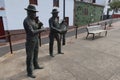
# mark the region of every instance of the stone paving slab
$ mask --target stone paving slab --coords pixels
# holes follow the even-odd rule
[[[85,33],[78,35],[78,39],[76,39],[73,37],[67,38],[67,44],[64,46],[62,46],[62,51],[66,54],[57,54],[56,42],[55,41],[54,49],[54,53],[55,57],[53,58],[51,58],[48,54],[49,45],[47,44],[41,46],[43,47],[40,47],[39,56],[39,64],[45,67],[41,70],[34,70],[34,74],[38,77],[34,79],[32,79],[27,77],[26,74],[26,70],[25,57],[26,59],[25,49],[22,49],[14,52],[14,54],[10,54],[10,53],[2,57],[0,57],[0,80],[120,80],[120,34],[119,36],[120,30],[120,26],[119,28],[120,22],[117,22],[113,24],[114,25],[113,29],[109,30],[108,31],[108,35],[107,37],[101,36],[103,37],[96,37],[95,40],[91,40],[91,38],[87,39],[88,40],[85,39],[86,35],[86,33]]]

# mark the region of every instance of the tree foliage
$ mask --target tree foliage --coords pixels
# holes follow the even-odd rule
[[[110,9],[111,9],[117,12],[120,8],[120,0],[113,0],[113,1],[109,3]]]

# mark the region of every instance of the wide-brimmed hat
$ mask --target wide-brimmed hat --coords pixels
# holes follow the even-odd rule
[[[29,4],[27,8],[24,9],[28,11],[38,12],[36,9],[35,5],[31,4]]]
[[[56,9],[53,9],[51,13],[53,14],[54,13],[58,13],[60,12]]]

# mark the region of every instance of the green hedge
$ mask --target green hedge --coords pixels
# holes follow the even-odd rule
[[[88,3],[77,1],[76,0],[75,5],[74,19],[74,25],[80,26],[87,25],[89,23],[97,22],[101,20],[101,18],[103,10],[104,7],[99,5],[97,5],[90,3]]]

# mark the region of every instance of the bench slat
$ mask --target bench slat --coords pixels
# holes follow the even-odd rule
[[[96,33],[105,32],[107,30],[98,30],[94,31],[90,31],[89,33]]]

